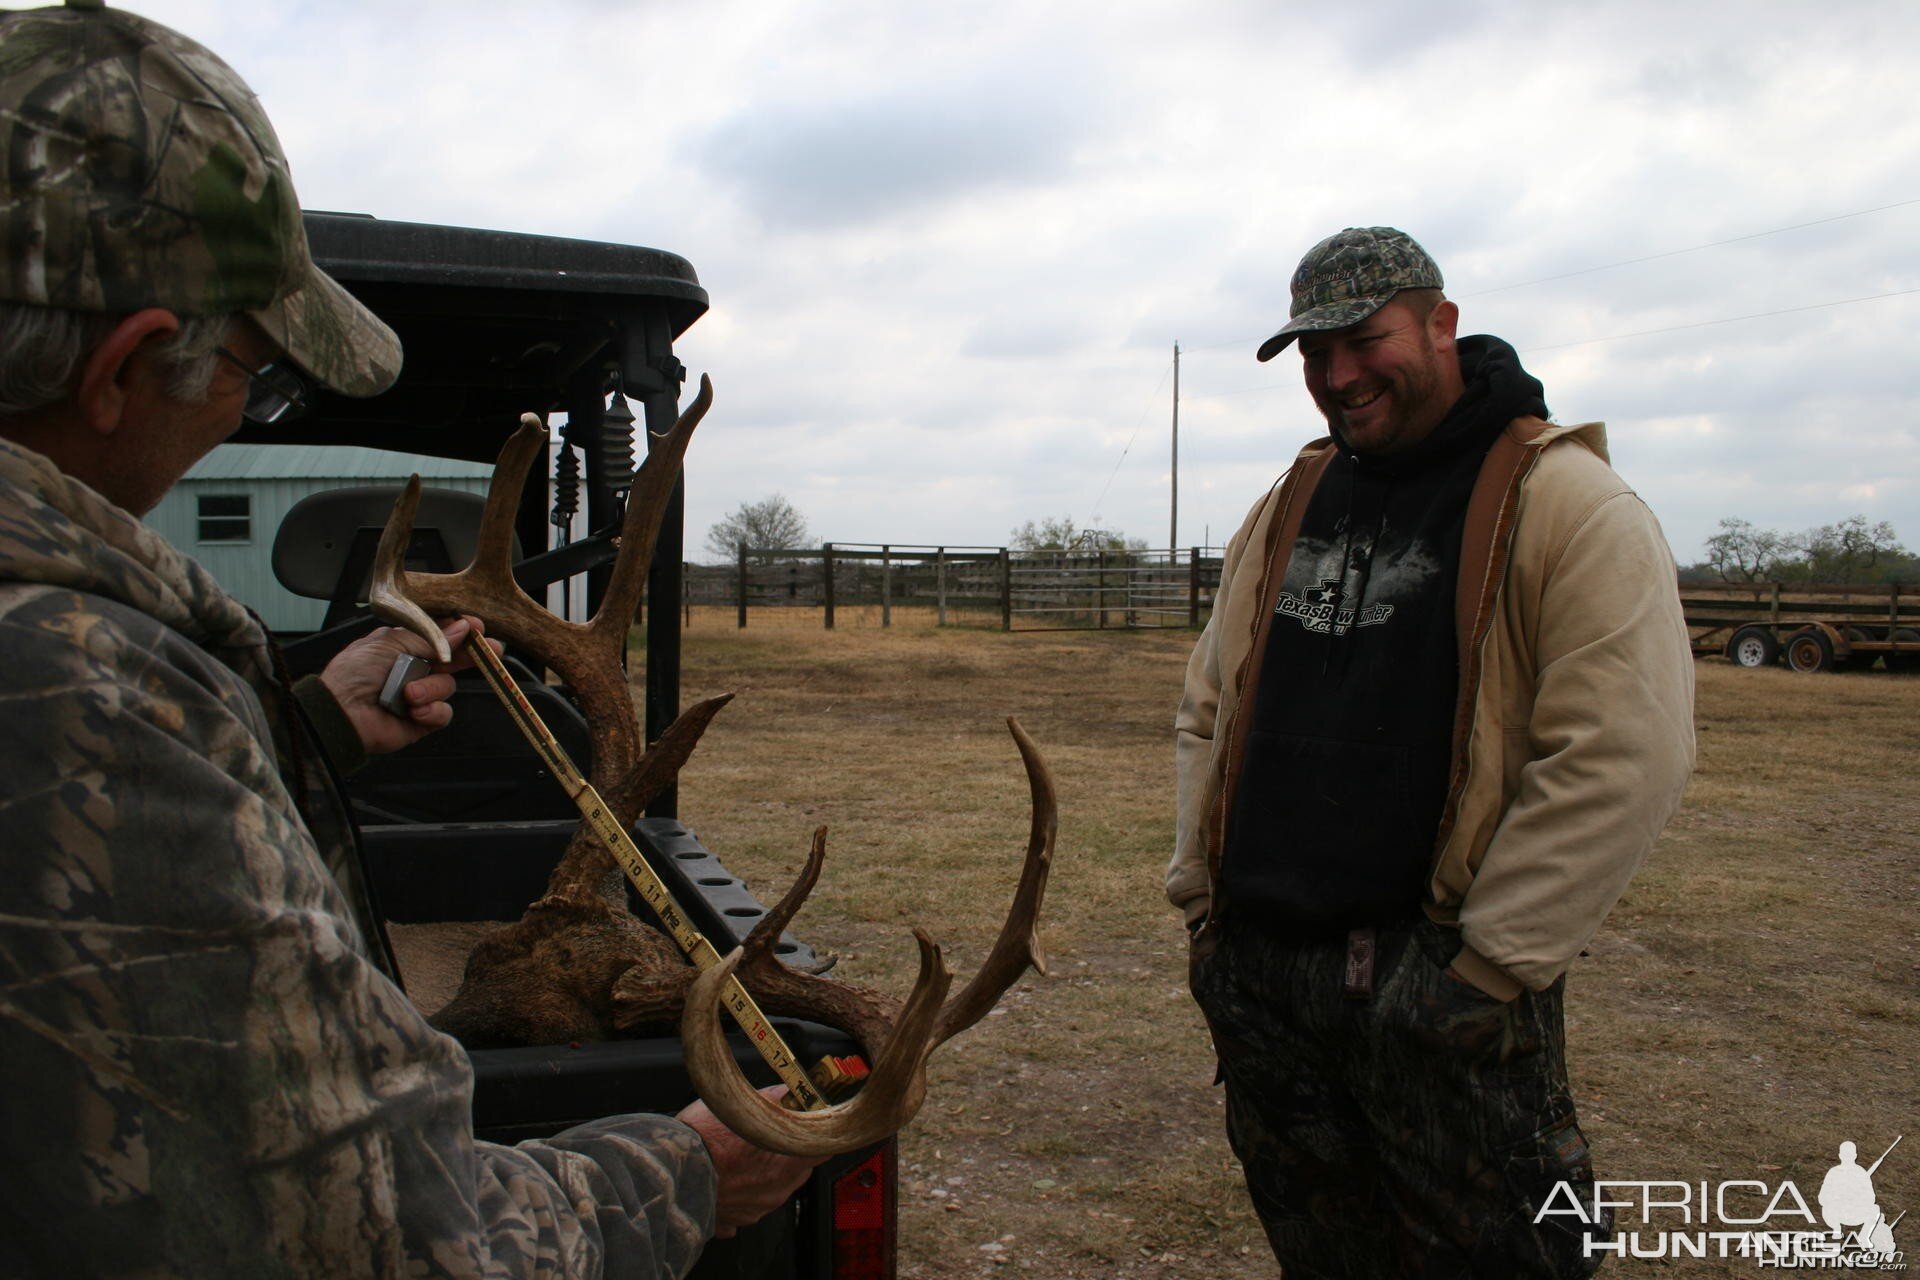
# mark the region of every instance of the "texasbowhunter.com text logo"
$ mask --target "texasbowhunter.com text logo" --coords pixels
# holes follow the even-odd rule
[[[1330,577],[1321,580],[1318,586],[1307,591],[1304,599],[1282,589],[1274,612],[1279,616],[1293,618],[1308,632],[1341,635],[1358,626],[1373,626],[1385,624],[1395,613],[1395,605],[1385,603],[1369,604],[1358,610],[1343,605],[1344,589],[1339,578]]]
[[[1760,1268],[1905,1271],[1908,1267],[1894,1235],[1906,1212],[1893,1213],[1878,1201],[1871,1179],[1902,1139],[1898,1135],[1876,1161],[1863,1168],[1853,1141],[1839,1143],[1838,1162],[1827,1172],[1811,1204],[1795,1183],[1786,1179],[1775,1185],[1758,1180],[1700,1181],[1597,1181],[1591,1184],[1558,1183],[1535,1215],[1536,1225],[1558,1218],[1564,1226],[1575,1220],[1586,1233],[1584,1246],[1587,1257],[1610,1254],[1623,1258],[1743,1258]]]

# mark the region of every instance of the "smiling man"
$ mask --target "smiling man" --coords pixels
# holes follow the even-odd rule
[[[1307,446],[1229,544],[1211,620],[1192,657],[1177,727],[1180,816],[1166,890],[1193,932],[1191,982],[1220,1056],[1231,1140],[1273,1248],[1289,1277],[1582,1276],[1597,1266],[1562,1217],[1533,1221],[1559,1181],[1591,1193],[1592,1167],[1567,1084],[1562,1013],[1564,973],[1610,910],[1677,806],[1692,766],[1692,668],[1669,549],[1652,514],[1608,466],[1603,427],[1551,424],[1541,385],[1498,337],[1457,337],[1458,312],[1431,257],[1403,231],[1350,227],[1310,249],[1293,277],[1290,321],[1258,350],[1263,362],[1298,340],[1305,383],[1331,434]]]

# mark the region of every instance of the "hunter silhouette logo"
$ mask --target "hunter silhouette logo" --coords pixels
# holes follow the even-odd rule
[[[1889,1216],[1874,1187],[1873,1178],[1904,1137],[1898,1134],[1876,1160],[1863,1168],[1855,1142],[1843,1141],[1837,1147],[1838,1161],[1826,1173],[1812,1204],[1792,1180],[1773,1184],[1744,1178],[1716,1183],[1669,1180],[1557,1183],[1535,1216],[1536,1224],[1551,1218],[1575,1218],[1586,1231],[1583,1247],[1588,1258],[1612,1253],[1626,1259],[1745,1258],[1761,1269],[1907,1271],[1908,1267],[1895,1235],[1906,1211]]]
[[[1897,1249],[1892,1229],[1904,1216],[1904,1211],[1890,1223],[1877,1202],[1871,1177],[1902,1139],[1897,1136],[1891,1146],[1870,1166],[1864,1169],[1857,1164],[1857,1148],[1852,1141],[1841,1142],[1839,1149],[1839,1162],[1825,1175],[1818,1198],[1822,1219],[1835,1234],[1847,1237],[1861,1249],[1878,1254],[1895,1254]]]

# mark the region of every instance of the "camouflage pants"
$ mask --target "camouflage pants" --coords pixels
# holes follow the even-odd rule
[[[1192,961],[1191,988],[1210,1025],[1226,1087],[1228,1133],[1255,1206],[1287,1280],[1469,1277],[1562,1279],[1590,1275],[1605,1255],[1583,1258],[1581,1230],[1609,1237],[1609,1226],[1586,1228],[1571,1214],[1533,1220],[1559,1181],[1566,1181],[1582,1205],[1593,1203],[1591,1159],[1576,1120],[1565,1069],[1562,983],[1504,1005],[1442,971],[1458,948],[1457,933],[1421,920],[1378,928],[1370,995],[1346,995],[1347,940],[1286,944],[1228,922],[1216,947],[1203,940]]]

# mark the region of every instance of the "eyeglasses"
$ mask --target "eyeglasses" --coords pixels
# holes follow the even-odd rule
[[[246,402],[242,411],[247,420],[259,425],[271,425],[296,418],[310,406],[307,381],[285,361],[271,361],[257,368],[248,365],[223,346],[213,348],[217,355],[246,374],[249,380]]]

